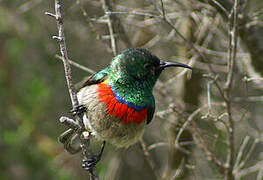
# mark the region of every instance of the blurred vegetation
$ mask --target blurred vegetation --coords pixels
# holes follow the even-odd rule
[[[58,122],[60,116],[65,115],[70,116],[71,103],[65,81],[63,65],[55,56],[59,52],[58,45],[51,37],[57,33],[56,25],[53,19],[44,15],[45,11],[54,12],[54,2],[41,0],[0,0],[0,179],[87,179],[88,175],[81,167],[81,158],[78,154],[73,156],[64,151],[62,145],[58,143],[57,138],[66,128]],[[202,110],[195,119],[209,146],[214,149],[220,160],[224,161],[226,153],[226,132],[221,121],[226,121],[223,115],[226,111],[224,105],[215,105],[224,103],[212,81],[202,75],[210,73],[205,61],[194,53],[167,24],[158,19],[151,17],[128,14],[119,14],[117,19],[123,28],[127,37],[121,35],[117,36],[118,52],[131,46],[147,48],[162,59],[174,60],[186,63],[192,62],[199,71],[193,73],[190,80],[185,72],[182,76],[176,76],[175,81],[168,81],[180,73],[180,70],[169,70],[163,74],[154,91],[156,98],[157,108],[154,120],[146,129],[144,139],[147,145],[161,142],[165,144],[150,151],[152,157],[158,170],[164,179],[222,179],[224,175],[216,169],[214,164],[208,161],[203,149],[199,147],[191,129],[185,131],[180,141],[189,143],[186,149],[192,153],[186,154],[175,148],[175,139],[184,121],[182,115],[186,113],[191,114],[200,107],[207,105],[207,94],[209,85],[212,104],[210,108]],[[254,142],[258,142],[250,158],[240,170],[256,166],[263,165],[262,142],[263,123],[262,118],[263,98],[262,94],[263,80],[245,82],[243,77],[254,78],[262,78],[263,70],[262,65],[263,41],[258,40],[263,37],[263,1],[259,0],[251,1],[240,1],[245,15],[239,30],[240,36],[238,41],[237,60],[234,76],[234,82],[232,91],[233,117],[235,125],[235,159],[237,159],[239,149],[246,136],[250,137],[247,145],[243,150],[242,161]],[[198,47],[210,60],[222,84],[227,75],[228,23],[220,11],[213,4],[203,0],[196,1],[188,0],[175,1],[169,0],[164,0],[165,9],[168,16],[183,35]],[[96,71],[106,66],[113,56],[111,49],[107,24],[99,22],[105,19],[101,1],[81,0],[74,1],[63,1],[65,29],[69,58]],[[155,179],[154,173],[147,162],[139,143],[127,149],[116,149],[107,143],[102,160],[98,165],[98,169],[101,179]],[[114,11],[151,13],[156,15],[160,14],[160,3],[156,1],[136,1],[115,0],[110,1]],[[263,168],[259,168],[241,177],[244,179],[262,179]],[[89,74],[73,66],[73,79],[76,83]],[[233,1],[217,0],[226,7]],[[115,27],[116,35],[124,32]],[[95,143],[94,148],[99,149],[99,143]],[[88,13],[83,16],[83,10]],[[178,175],[174,173],[179,168]]]

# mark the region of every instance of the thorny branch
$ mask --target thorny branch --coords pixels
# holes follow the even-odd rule
[[[65,40],[64,29],[62,13],[62,4],[61,0],[55,0],[55,14],[54,14],[47,12],[45,14],[56,19],[57,23],[58,31],[58,36],[53,36],[53,39],[57,40],[59,44],[63,62],[64,66],[65,74],[66,79],[71,100],[73,108],[74,109],[76,109],[79,105],[75,89],[73,84],[72,79],[71,69],[67,52],[66,44]],[[88,140],[81,138],[81,145],[84,158],[84,159],[88,159],[90,157],[94,155],[89,147],[89,140]],[[77,123],[72,123],[75,121],[69,122],[68,121],[69,125],[76,124],[81,128],[77,131],[80,136],[81,136],[84,130],[85,130],[81,115],[76,113],[76,117]],[[97,172],[96,167],[89,169],[89,173],[92,180],[94,179],[98,179],[98,175]],[[63,117],[60,119],[62,123],[66,123],[64,122],[67,121],[67,118]]]
[[[235,64],[236,59],[237,43],[237,32],[238,22],[237,24],[238,17],[237,19],[239,4],[239,0],[235,0],[234,3],[233,9],[230,15],[229,16],[229,36],[228,57],[228,69],[227,80],[225,86],[225,97],[226,106],[228,117],[226,125],[227,125],[227,140],[228,150],[226,162],[225,167],[226,167],[225,174],[225,179],[228,180],[234,179],[233,169],[234,167],[234,150],[235,152],[234,145],[234,124],[232,114],[232,109],[230,97],[231,95],[231,90],[233,79],[233,75]]]

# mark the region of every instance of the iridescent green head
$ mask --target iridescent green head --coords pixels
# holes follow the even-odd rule
[[[113,81],[114,85],[123,84],[121,85],[128,84],[134,84],[139,87],[152,89],[156,81],[160,75],[163,70],[167,67],[182,67],[191,69],[192,68],[184,64],[178,63],[161,61],[160,59],[147,50],[142,48],[131,48],[124,51],[114,58],[111,63],[109,67],[110,72],[109,73],[109,79]]]

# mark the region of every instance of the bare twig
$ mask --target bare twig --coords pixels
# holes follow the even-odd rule
[[[262,180],[263,176],[263,168],[261,168],[258,173],[257,178],[257,180]]]
[[[76,109],[79,105],[79,104],[74,86],[72,81],[71,68],[69,63],[66,45],[64,31],[63,19],[62,14],[62,5],[61,0],[55,0],[55,14],[54,14],[47,12],[45,14],[52,17],[56,19],[57,23],[58,31],[58,36],[53,36],[53,39],[57,40],[59,44],[64,66],[66,80],[71,100],[73,108],[74,109]],[[84,140],[86,139],[81,138],[81,144],[82,150],[84,157],[84,159],[89,159],[87,158],[93,156],[93,154],[89,147],[89,140]],[[81,128],[77,131],[79,135],[82,135],[82,133],[85,129],[82,119],[81,115],[77,113],[76,117],[77,123]],[[89,173],[92,180],[94,179],[98,179],[98,175],[97,172],[96,167],[89,169]],[[64,121],[62,118],[62,122],[66,122],[64,117]]]
[[[196,143],[206,154],[208,162],[209,161],[213,162],[218,168],[219,172],[223,173],[224,172],[226,167],[224,165],[222,162],[213,151],[210,150],[209,146],[206,141],[202,134],[198,129],[196,125],[195,124],[191,127],[193,127],[196,138],[198,142]]]
[[[262,170],[263,165],[263,161],[259,161],[258,163],[248,168],[244,169],[236,174],[236,178],[238,178],[238,179],[246,175],[260,170],[261,168]]]
[[[149,150],[147,151],[150,151],[156,148],[161,147],[167,147],[168,145],[168,143],[162,142],[158,142],[160,143],[155,143],[151,145],[149,145],[147,149]]]
[[[240,147],[237,157],[234,167],[234,172],[236,170],[239,165],[240,162],[243,154],[244,152],[244,150],[247,145],[250,138],[249,136],[246,136],[244,140],[243,141],[242,145]]]
[[[224,165],[214,152],[210,150],[210,148],[208,144],[194,121],[192,124],[191,128],[193,133],[194,133],[196,141],[196,145],[197,145],[206,153],[207,159],[208,160],[212,162],[218,167],[219,171],[223,173],[225,171],[225,167]],[[207,108],[207,105],[206,105],[202,107],[193,112],[192,114],[188,116],[184,116],[174,109],[173,110],[180,115],[185,119],[184,128],[180,129],[180,131],[183,131],[186,126],[193,120],[190,120],[199,113],[202,109]],[[222,106],[222,104],[220,103],[214,103],[214,105],[217,105]],[[177,141],[179,140],[180,136],[177,136]],[[191,116],[191,119],[190,117]]]
[[[76,62],[69,59],[68,58],[69,63],[74,66],[78,68],[91,74],[97,73],[95,71],[80,64],[76,63]],[[55,57],[63,61],[63,57],[58,55],[55,56]]]
[[[208,113],[210,113],[211,109],[211,89],[210,91],[211,87],[211,82],[210,80],[207,84],[207,99],[208,109]]]
[[[233,99],[235,103],[236,102],[246,101],[249,102],[259,102],[263,101],[263,96],[250,96],[246,98],[242,97],[237,97]]]
[[[183,171],[183,170],[185,163],[185,159],[183,158],[180,163],[179,166],[174,172],[170,179],[173,180],[179,178]]]
[[[236,171],[238,171],[245,166],[245,165],[251,156],[256,146],[259,142],[260,140],[259,139],[255,139],[253,143],[245,157],[243,161],[241,162],[240,163],[238,166]]]
[[[161,179],[161,177],[157,169],[156,170],[156,166],[151,156],[150,155],[149,150],[146,145],[146,144],[142,138],[140,141],[140,144],[142,148],[144,155],[149,165],[153,171],[156,178],[157,179]]]
[[[117,41],[115,36],[114,35],[113,24],[112,19],[112,15],[106,13],[106,12],[110,12],[111,11],[110,7],[110,3],[109,0],[101,0],[102,4],[105,14],[105,15],[107,18],[107,22],[110,35],[111,41],[111,46],[113,54],[115,57],[117,54]]]
[[[225,9],[223,5],[221,5],[218,1],[214,0],[211,1],[216,5],[216,6],[222,10],[223,13],[224,11],[225,16],[229,17],[227,16],[229,16],[229,11],[228,13],[227,9]]]
[[[181,136],[183,132],[186,128],[191,122],[193,119],[203,108],[200,108],[198,109],[191,114],[184,123],[182,127],[180,129],[175,140],[175,144],[176,148],[177,148],[182,151],[188,154],[190,153],[189,151],[181,147],[180,148],[179,142],[180,136]]]
[[[234,145],[234,124],[232,114],[231,99],[230,101],[231,92],[233,77],[234,70],[236,58],[237,44],[237,30],[238,22],[237,24],[238,17],[237,19],[239,4],[239,0],[235,0],[234,3],[233,10],[229,17],[229,37],[228,58],[228,69],[227,80],[225,84],[225,97],[226,106],[228,117],[226,125],[227,125],[227,139],[228,151],[226,160],[225,165],[226,169],[225,170],[225,179],[230,180],[234,179],[233,171],[234,165],[234,150],[235,152]]]
[[[133,11],[129,12],[121,11],[115,11],[113,12],[106,12],[106,14],[119,14],[132,15],[143,16],[151,18],[158,18],[159,16],[160,15],[156,15],[148,13]]]
[[[243,79],[245,82],[256,81],[263,81],[263,78],[261,78],[253,77],[249,78],[245,76]]]

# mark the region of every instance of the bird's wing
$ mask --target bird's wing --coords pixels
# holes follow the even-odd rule
[[[155,110],[155,100],[153,96],[152,97],[152,98],[150,106],[148,107],[147,116],[147,123],[148,125],[151,121],[153,117]]]
[[[106,68],[94,74],[87,78],[86,78],[80,82],[76,84],[76,89],[80,90],[82,88],[86,86],[93,85],[91,84],[96,84],[102,82],[107,78],[108,72],[108,68]]]

